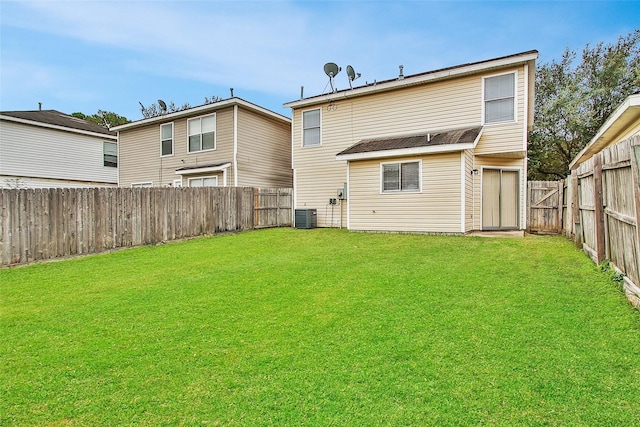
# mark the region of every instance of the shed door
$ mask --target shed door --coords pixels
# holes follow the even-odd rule
[[[519,171],[510,171],[498,169],[484,169],[482,180],[482,226],[483,230],[495,230],[518,229]]]

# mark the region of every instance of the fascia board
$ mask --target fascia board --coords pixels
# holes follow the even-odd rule
[[[473,143],[459,144],[451,144],[426,147],[418,147],[403,149],[386,150],[380,151],[361,153],[357,153],[340,155],[336,155],[336,160],[352,161],[353,160],[362,160],[395,157],[401,157],[417,155],[441,153],[461,151],[474,148],[477,143],[477,141]]]
[[[429,82],[449,79],[475,73],[513,66],[533,61],[539,56],[536,52],[523,55],[515,56],[452,68],[416,76],[409,76],[404,78],[346,90],[305,99],[293,101],[283,104],[284,107],[295,108],[355,97],[407,87],[423,84]]]
[[[12,116],[0,115],[0,120],[10,121],[22,124],[40,127],[62,131],[67,132],[75,133],[84,135],[117,141],[117,136],[88,131],[62,126],[56,125],[13,117]]]
[[[209,172],[213,172],[222,171],[230,167],[232,163],[228,162],[230,163],[225,163],[224,165],[212,167],[196,169],[192,169],[182,170],[175,171],[175,174],[180,175],[188,175],[204,173]]]

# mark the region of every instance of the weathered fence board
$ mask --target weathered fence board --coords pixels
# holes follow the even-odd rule
[[[599,263],[606,259],[611,261],[615,268],[625,275],[624,287],[629,300],[636,306],[640,306],[640,231],[640,176],[638,165],[640,154],[640,137],[636,136],[630,139],[606,148],[579,166],[566,181],[568,186],[566,191],[571,194],[572,203],[568,207],[572,212],[573,221],[565,221],[565,235],[571,238],[588,253],[595,263]]]
[[[0,265],[11,265],[72,255],[94,253],[116,248],[134,246],[229,231],[239,231],[258,228],[292,225],[292,190],[284,188],[259,189],[240,187],[203,187],[199,188],[139,188],[25,189],[0,189]]]
[[[546,234],[550,233],[557,234],[561,234],[563,227],[563,207],[564,183],[561,181],[528,181],[528,224],[527,228],[530,233]]]

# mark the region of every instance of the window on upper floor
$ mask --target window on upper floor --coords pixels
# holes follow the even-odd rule
[[[421,161],[409,161],[407,162],[381,163],[381,168],[382,182],[381,189],[383,193],[388,192],[421,192],[420,178],[421,172]]]
[[[216,147],[215,135],[216,131],[216,117],[214,113],[213,115],[201,117],[188,120],[188,150],[190,153],[210,150],[214,150]]]
[[[321,146],[321,116],[320,109],[313,109],[315,110],[303,111],[303,147]]]
[[[510,73],[501,75],[484,78],[484,123],[493,123],[511,121],[515,121],[515,73]]]
[[[173,134],[173,123],[162,124],[160,128],[161,130],[161,156],[169,156],[173,155],[173,143],[174,139]]]
[[[107,167],[117,167],[117,144],[109,142],[103,142],[103,165]]]

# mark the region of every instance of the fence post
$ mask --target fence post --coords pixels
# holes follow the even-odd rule
[[[601,153],[599,153],[594,156],[594,197],[595,219],[595,224],[596,254],[596,262],[598,265],[604,260],[605,254],[605,234],[604,217],[603,194],[602,171],[602,164]]]
[[[558,189],[558,212],[557,210],[558,219],[557,226],[558,226],[557,230],[558,234],[562,234],[564,218],[563,206],[564,202],[564,180],[557,181]]]
[[[581,223],[580,200],[580,188],[577,170],[572,170],[570,184],[572,188],[572,198],[571,202],[572,206],[572,226],[574,237],[575,245],[582,250],[583,236]]]

